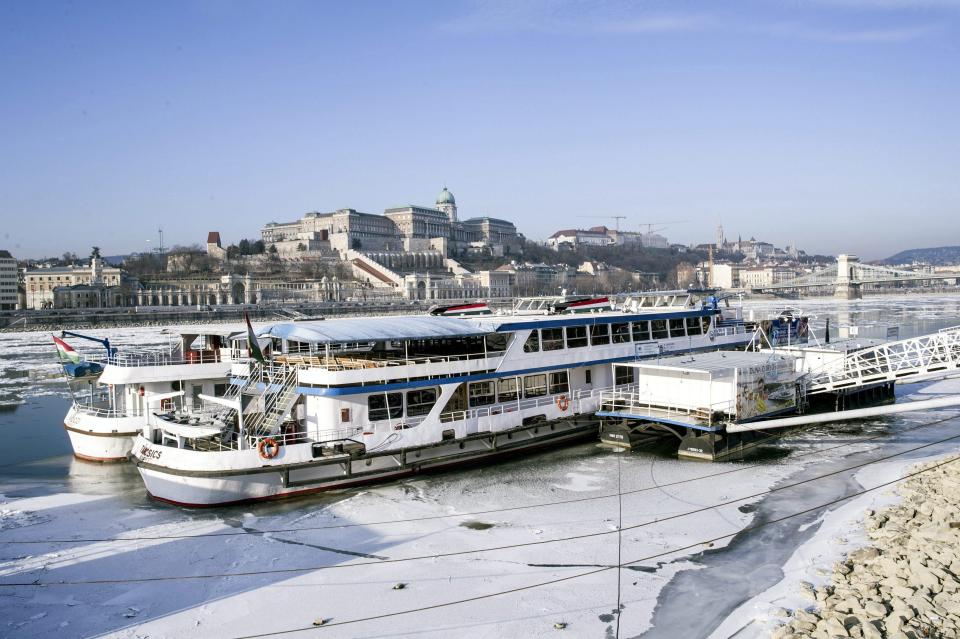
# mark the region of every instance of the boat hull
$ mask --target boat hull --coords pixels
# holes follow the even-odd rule
[[[208,452],[172,449],[152,445],[142,437],[137,439],[133,457],[149,494],[155,499],[183,507],[207,507],[286,498],[392,480],[423,473],[440,472],[454,468],[492,462],[503,458],[576,442],[596,437],[598,422],[592,419],[572,419],[526,426],[497,433],[483,433],[463,439],[385,453],[353,456],[347,455],[310,459],[310,444],[289,445],[273,460],[250,461],[257,455],[256,451],[231,451],[217,455],[229,455],[219,470],[196,471],[195,455],[210,456]]]
[[[85,461],[104,463],[114,463],[126,461],[132,449],[134,440],[140,433],[139,418],[129,417],[105,417],[85,412],[72,405],[64,419],[64,427],[70,440],[75,457]]]

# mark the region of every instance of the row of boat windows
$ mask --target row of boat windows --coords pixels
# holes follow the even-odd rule
[[[408,391],[405,394],[401,392],[394,392],[372,395],[368,397],[368,421],[379,421],[387,419],[398,419],[404,417],[404,395],[406,395],[406,416],[411,417],[420,416],[428,414],[435,404],[438,397],[438,388],[427,388]]]
[[[456,355],[506,351],[509,335],[505,333],[492,333],[486,335],[451,337],[446,338],[353,342],[329,345],[329,349],[322,345],[288,340],[285,352],[289,354],[323,354],[327,352],[333,355],[356,353],[390,354],[394,356],[406,355],[410,357],[418,357],[442,355]],[[272,345],[274,353],[280,353],[282,349],[282,340],[274,337]]]
[[[701,335],[709,330],[710,320],[709,316],[652,320],[582,326],[572,326],[533,330],[524,344],[523,350],[527,353],[585,347],[589,345],[595,346],[611,344],[654,340]]]
[[[526,353],[572,348],[673,338],[705,334],[709,330],[710,317],[697,317],[664,319],[539,329],[534,329],[523,346]],[[359,353],[390,353],[397,355],[404,353],[410,357],[468,354],[505,351],[508,345],[509,333],[492,333],[487,335],[429,339],[388,341],[355,342],[330,345],[328,353],[334,354],[354,352]],[[324,348],[311,343],[288,340],[285,353],[293,354],[324,353]],[[273,352],[280,353],[283,345],[281,339],[273,338],[272,342]]]
[[[466,400],[469,408],[473,408],[546,396],[569,393],[569,378],[567,370],[548,373],[473,382],[461,386],[450,400],[450,404],[460,404],[463,400],[463,387],[466,386]],[[370,422],[407,417],[427,415],[436,403],[438,396],[438,388],[427,388],[401,392],[379,393],[368,397],[368,418]],[[463,410],[468,406],[456,405],[448,405],[445,410]]]

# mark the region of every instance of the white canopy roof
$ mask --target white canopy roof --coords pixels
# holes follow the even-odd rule
[[[271,325],[255,331],[258,337],[271,337],[307,343],[322,344],[415,339],[430,339],[481,335],[494,332],[499,323],[473,319],[432,316],[388,316],[371,318],[346,318],[320,321],[288,322]]]

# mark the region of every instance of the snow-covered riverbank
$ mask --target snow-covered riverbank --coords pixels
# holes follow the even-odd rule
[[[960,476],[960,456],[950,455],[908,468],[907,477],[897,488],[897,503],[877,511],[869,508],[862,523],[868,543],[835,563],[829,583],[816,585],[803,581],[799,590],[813,605],[792,610],[780,609],[779,614],[792,617],[772,633],[778,639],[789,637],[847,636],[877,639],[883,636],[956,637],[960,628]]]

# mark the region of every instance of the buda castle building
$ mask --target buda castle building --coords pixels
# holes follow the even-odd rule
[[[495,255],[516,253],[520,250],[521,240],[512,222],[490,217],[479,217],[459,221],[455,197],[445,186],[436,200],[435,207],[410,205],[386,209],[382,215],[360,212],[353,209],[342,209],[327,213],[312,212],[293,222],[280,223],[272,222],[261,228],[261,238],[267,247],[274,246],[282,257],[295,257],[297,253],[335,253],[345,260],[350,250],[368,253],[382,253],[424,251],[436,251],[447,257],[471,251],[488,251]]]

